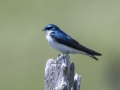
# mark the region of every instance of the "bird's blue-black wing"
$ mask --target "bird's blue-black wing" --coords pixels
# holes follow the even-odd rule
[[[101,55],[101,54],[96,52],[92,50],[87,48],[84,46],[80,44],[75,40],[65,33],[61,31],[57,31],[59,32],[52,32],[50,35],[53,39],[54,40],[59,43],[70,47],[75,49],[88,53],[86,54],[95,55]]]

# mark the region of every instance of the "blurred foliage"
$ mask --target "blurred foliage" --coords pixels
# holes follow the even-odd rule
[[[42,32],[42,30],[46,24],[52,23],[58,25],[60,28],[82,44],[103,54],[103,56],[99,58],[98,62],[89,57],[82,55],[71,55],[71,62],[75,63],[76,72],[82,75],[82,83],[81,90],[120,90],[120,55],[119,57],[120,49],[119,47],[120,43],[120,0],[75,0],[77,1],[69,0],[59,0],[61,1],[55,0],[0,0],[0,90],[44,90],[44,69],[47,58],[53,58],[55,59],[60,52],[57,51],[50,47],[45,38],[45,32]]]

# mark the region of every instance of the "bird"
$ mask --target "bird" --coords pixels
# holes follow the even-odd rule
[[[80,54],[88,56],[98,61],[98,58],[94,57],[97,56],[101,56],[102,54],[95,51],[84,46],[74,39],[64,32],[57,26],[54,24],[49,24],[47,25],[41,30],[46,32],[46,38],[49,44],[55,49],[66,55],[69,54]]]

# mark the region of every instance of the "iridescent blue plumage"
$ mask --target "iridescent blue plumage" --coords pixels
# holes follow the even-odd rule
[[[46,31],[46,37],[51,46],[61,52],[65,54],[74,53],[75,54],[79,54],[77,53],[87,55],[97,60],[99,60],[93,55],[97,55],[100,56],[101,54],[90,49],[89,49],[86,47],[80,44],[74,39],[72,38],[61,30],[56,25],[52,24],[49,24],[42,30]]]

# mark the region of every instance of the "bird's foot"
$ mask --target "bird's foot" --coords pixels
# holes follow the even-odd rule
[[[58,57],[62,55],[64,57],[66,57],[66,54],[58,54]]]
[[[60,55],[62,54],[58,54],[58,58]]]
[[[63,58],[67,58],[65,57],[70,53],[68,52],[65,54],[63,54]]]
[[[69,52],[65,54],[64,53],[60,54],[58,54],[58,57],[62,55],[63,58],[67,58],[66,57],[69,53]]]

